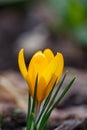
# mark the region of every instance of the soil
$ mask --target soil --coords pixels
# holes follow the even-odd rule
[[[73,75],[76,74],[77,76],[77,78],[71,89],[62,101],[53,111],[47,124],[45,128],[45,130],[87,130],[87,80],[87,71],[83,71],[75,69],[69,68],[68,69],[70,72],[65,81],[64,84],[63,88],[64,88],[69,80],[72,79]],[[18,72],[14,71],[6,71],[0,73],[0,124],[1,130],[24,130],[26,125],[27,101],[27,86],[25,82]]]
[[[4,130],[13,130],[11,129],[16,130],[23,130],[24,126],[25,128],[26,122],[26,115],[22,112],[19,110],[13,109],[11,109],[5,113],[4,112],[1,116],[1,129]]]

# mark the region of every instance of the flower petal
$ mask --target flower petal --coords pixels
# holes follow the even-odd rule
[[[39,105],[42,101],[43,101],[45,97],[46,91],[45,92],[46,88],[45,90],[47,84],[44,78],[45,77],[40,77],[38,84],[37,91],[37,101]]]
[[[54,58],[54,56],[53,52],[49,49],[45,49],[43,53],[44,53],[47,58],[49,62]]]
[[[45,92],[45,97],[47,97],[51,90],[56,79],[57,81],[58,82],[61,76],[63,68],[63,63],[64,63],[62,54],[61,53],[57,53],[57,54],[47,67],[45,70],[44,72],[43,70],[42,78],[43,76],[46,83],[45,87],[44,85],[44,90],[46,93]],[[50,83],[48,86],[49,81]],[[50,81],[51,79],[51,83]]]
[[[50,63],[43,72],[42,75],[46,81],[47,83],[48,84],[53,75],[56,74],[56,70],[58,69],[58,64],[60,64],[59,61],[58,57],[59,58],[57,54],[51,61]]]
[[[57,78],[56,75],[53,75],[52,79],[50,80],[45,91],[47,91],[45,93],[45,97],[43,98],[46,98],[49,94],[53,87],[55,82],[56,82]]]
[[[57,53],[57,55],[56,55],[58,58],[58,67],[55,74],[57,75],[55,76],[59,78],[57,78],[57,84],[60,79],[63,71],[64,65],[64,59],[62,54],[61,53]]]
[[[31,91],[31,95],[33,96],[35,83],[36,79],[36,75],[38,74],[38,80],[39,80],[42,74],[42,71],[46,69],[44,68],[48,65],[48,61],[45,55],[40,51],[39,51],[36,53],[35,54],[32,58],[29,65],[28,69],[28,73],[27,80],[29,84],[30,82],[29,86]]]
[[[27,73],[27,69],[25,64],[24,55],[24,50],[22,48],[19,52],[18,57],[18,63],[20,71],[25,80],[26,80]]]
[[[36,53],[35,54],[32,58],[29,65],[28,69],[28,73],[34,68],[36,72],[36,74],[37,72],[39,76],[48,64],[48,61],[45,55],[40,51],[39,51]]]

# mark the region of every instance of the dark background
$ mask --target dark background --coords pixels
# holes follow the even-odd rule
[[[74,67],[77,69],[87,69],[87,1],[85,0],[82,1],[80,0],[75,1],[71,0],[48,0],[44,1],[26,0],[0,0],[0,71],[4,70],[13,69],[17,70],[18,69],[17,64],[17,55],[19,50],[23,47],[25,50],[25,56],[28,63],[30,58],[38,49],[50,48],[55,52],[59,51],[64,54],[65,62],[65,66]]]

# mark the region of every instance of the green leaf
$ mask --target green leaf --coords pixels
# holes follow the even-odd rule
[[[58,99],[54,104],[50,111],[51,113],[52,111],[58,104],[68,91],[71,87],[76,78],[77,77],[74,77],[67,86],[66,86],[64,90]]]
[[[64,75],[64,76],[57,89],[52,98],[48,107],[48,108],[47,112],[49,109],[52,105],[58,94],[59,90],[60,90],[65,79],[67,75],[67,71]]]
[[[32,109],[28,118],[27,123],[27,130],[31,130],[31,127],[34,120],[34,116],[35,108],[36,100],[37,88],[38,76],[37,74],[35,85],[34,94],[33,100]],[[29,109],[28,108],[28,110],[29,110]]]
[[[44,115],[41,121],[41,123],[39,129],[40,130],[42,130],[44,127],[46,123],[49,118],[50,115],[52,111],[58,104],[68,91],[72,85],[74,81],[76,78],[75,76],[66,87],[58,99],[54,104],[50,110],[50,108],[49,106],[49,111],[46,113]],[[66,77],[65,75],[63,79]],[[63,81],[63,80],[62,79],[62,81]],[[61,83],[62,83],[62,82],[61,81]]]
[[[29,125],[28,121],[30,116],[31,110],[31,97],[29,93],[28,96],[28,109],[27,122],[27,126],[26,124],[27,130],[29,129]]]
[[[44,115],[44,113],[49,102],[51,98],[54,87],[55,87],[56,81],[55,82],[52,88],[52,89],[49,94],[47,98],[45,100],[40,113],[36,122],[36,126],[38,124],[41,119]],[[48,87],[50,83],[49,81],[48,85]],[[50,81],[51,81],[51,80],[50,79]],[[41,103],[41,105],[42,105],[42,104]]]
[[[50,112],[48,115],[47,112],[49,111],[49,109],[52,105],[60,89],[61,88],[67,74],[67,71],[64,75],[64,76],[58,87],[58,88],[54,94],[45,112],[44,114],[43,110],[44,112],[44,109],[42,109],[43,117],[41,120],[42,124],[41,122],[41,126],[42,126],[46,125],[43,123],[47,123],[45,122],[47,121],[49,117],[48,116],[49,115],[50,117]],[[52,90],[53,92],[54,87],[56,84],[56,82],[55,82]],[[49,94],[47,98],[47,101],[51,95]],[[48,101],[44,104],[47,105]],[[46,118],[45,116],[47,114]],[[52,92],[51,91],[51,93],[52,93]]]
[[[44,119],[43,117],[43,119],[38,130],[43,130],[44,127],[48,119],[49,119],[50,113],[47,113],[45,117]]]

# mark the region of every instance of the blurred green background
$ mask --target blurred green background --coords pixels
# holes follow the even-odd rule
[[[58,20],[60,21],[60,25],[56,24],[58,23],[57,19],[55,22],[56,28],[54,26],[54,31],[57,31],[56,34],[60,28],[60,31],[67,33],[73,37],[73,40],[74,38],[79,45],[80,43],[83,47],[87,47],[87,1],[85,0],[81,1],[83,0],[75,0],[77,1],[73,0],[48,0],[48,3],[53,9],[57,15]]]
[[[37,0],[7,0],[0,0],[0,70],[15,69],[17,69],[17,55],[19,50],[23,47],[25,51],[26,60],[31,57],[33,53],[37,51],[38,49],[51,48],[54,52],[59,51],[63,53],[65,60],[65,66],[68,66],[83,69],[87,69],[87,0],[41,0],[43,1]]]

